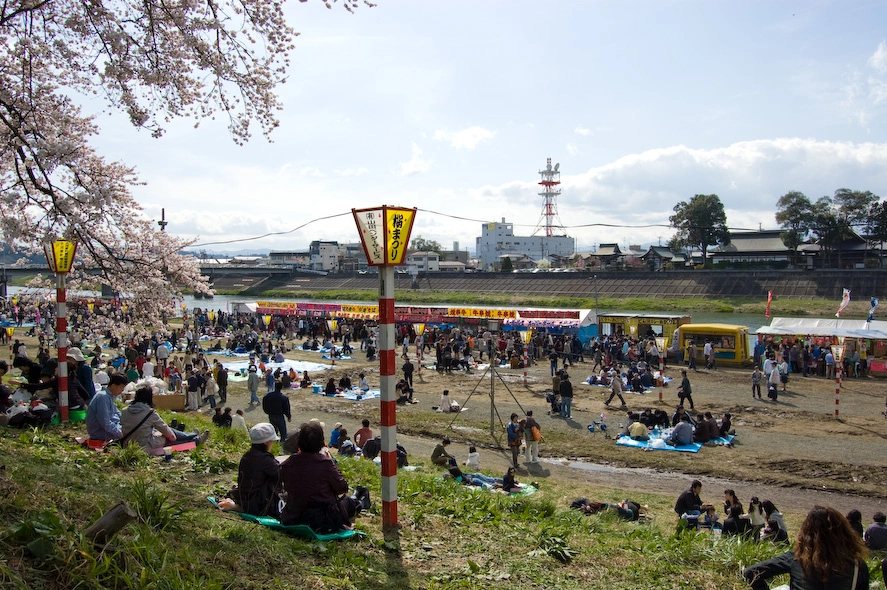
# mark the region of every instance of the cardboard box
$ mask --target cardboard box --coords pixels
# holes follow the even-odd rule
[[[185,408],[185,394],[168,394],[164,395],[158,394],[153,395],[153,405],[155,409],[162,410],[170,410],[183,411]]]

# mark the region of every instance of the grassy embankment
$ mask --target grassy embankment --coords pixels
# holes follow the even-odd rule
[[[46,430],[0,430],[0,447],[5,458],[0,480],[4,500],[0,523],[0,587],[21,589],[78,588],[242,589],[253,588],[486,588],[504,583],[513,588],[719,588],[725,590],[745,588],[739,568],[779,552],[779,548],[697,533],[676,534],[669,499],[643,495],[633,500],[648,503],[655,518],[645,523],[625,523],[610,515],[583,516],[565,508],[576,492],[548,479],[535,496],[515,497],[471,491],[454,482],[441,480],[439,470],[428,467],[399,475],[401,536],[385,542],[377,507],[357,519],[357,527],[367,535],[358,540],[327,544],[300,541],[213,510],[204,497],[224,492],[232,483],[240,455],[247,446],[246,434],[218,430],[205,448],[165,462],[132,449],[103,454],[79,448],[70,438],[82,428],[53,427]],[[94,547],[82,537],[87,525],[122,499],[138,511],[140,520],[126,527],[106,548]],[[378,467],[365,460],[344,459],[339,464],[350,483],[368,485],[375,501],[379,499],[380,481]],[[620,501],[622,490],[600,491],[595,500]],[[205,418],[189,417],[189,421],[202,428]]]

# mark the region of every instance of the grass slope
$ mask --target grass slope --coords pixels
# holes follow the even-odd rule
[[[569,502],[581,493],[548,479],[535,496],[513,497],[472,490],[440,477],[441,471],[425,463],[420,471],[399,473],[400,537],[386,543],[377,507],[357,519],[357,527],[367,535],[357,540],[325,544],[295,539],[214,510],[204,497],[221,494],[233,484],[240,455],[249,447],[246,434],[217,429],[205,447],[167,462],[130,448],[102,454],[80,448],[71,438],[83,430],[75,426],[28,430],[0,429],[0,495],[3,499],[0,514],[0,587],[21,589],[94,588],[210,589],[323,588],[486,588],[503,584],[513,588],[719,588],[723,590],[745,588],[740,575],[741,566],[779,553],[780,548],[690,532],[676,533],[670,498],[639,496],[632,499],[649,504],[654,518],[645,523],[625,523],[610,515],[583,516],[568,509]],[[82,537],[86,526],[123,499],[139,512],[139,522],[129,525],[104,548],[94,547]],[[368,485],[375,503],[380,499],[379,467],[366,460],[343,458],[339,465],[351,485]],[[620,501],[625,492],[609,489],[594,500]],[[204,428],[205,418],[189,417],[196,427]],[[872,559],[873,580],[880,578]]]

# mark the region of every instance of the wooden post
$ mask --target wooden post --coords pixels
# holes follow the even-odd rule
[[[112,537],[130,522],[137,518],[136,512],[125,502],[120,502],[110,510],[89,526],[85,532],[85,537],[98,544],[104,544]]]

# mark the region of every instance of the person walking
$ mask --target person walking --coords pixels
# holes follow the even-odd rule
[[[405,382],[407,382],[411,389],[413,388],[413,377],[415,368],[413,364],[408,357],[402,367]]]
[[[282,444],[286,441],[287,435],[287,429],[286,422],[291,420],[290,400],[286,395],[282,393],[282,385],[280,381],[276,381],[273,390],[265,394],[262,401],[263,411],[269,416],[269,422],[273,425],[275,430],[280,438]]]
[[[694,342],[690,341],[687,346],[688,364],[688,369],[697,372],[696,361],[697,348]]]
[[[573,388],[568,374],[564,372],[561,377],[561,381],[559,387],[559,391],[561,398],[561,416],[567,419],[571,419],[571,408],[573,397]]]
[[[685,405],[685,400],[689,401],[691,410],[695,409],[692,397],[692,388],[687,374],[687,370],[683,369],[681,370],[682,376],[681,384],[678,389],[678,394],[681,405]]]
[[[618,396],[623,408],[627,405],[622,395],[623,387],[622,377],[618,370],[611,370],[610,376],[611,380],[611,394],[605,403],[605,405],[609,405],[613,398]]]
[[[250,393],[250,406],[260,404],[260,400],[257,394],[259,385],[259,378],[257,373],[258,369],[255,364],[251,364],[248,369],[248,373],[247,386]]]
[[[526,412],[525,438],[526,444],[526,459],[527,463],[535,464],[539,462],[539,443],[542,439],[541,428],[538,422],[534,419],[532,409]]]

